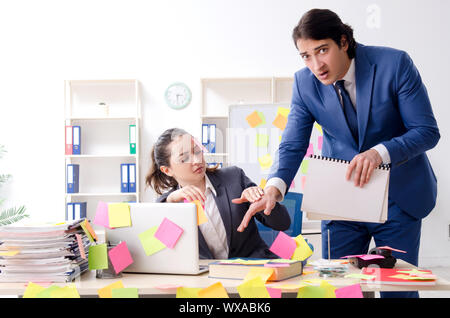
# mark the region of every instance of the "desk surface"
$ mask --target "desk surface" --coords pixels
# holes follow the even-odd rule
[[[138,288],[139,295],[158,295],[160,296],[176,294],[176,288],[164,289],[158,287],[164,285],[181,285],[185,287],[198,288],[204,288],[220,281],[226,289],[228,293],[233,294],[237,293],[236,287],[242,283],[242,280],[222,279],[218,279],[208,278],[208,273],[204,273],[199,275],[176,275],[154,274],[139,274],[123,273],[122,277],[114,279],[97,279],[95,276],[95,271],[88,271],[73,282],[81,296],[98,296],[98,289],[102,288],[121,279],[125,287],[131,287]],[[367,292],[382,291],[399,291],[422,290],[450,290],[450,282],[444,279],[437,277],[436,285],[430,286],[410,286],[370,284],[361,284],[362,290]],[[0,295],[23,295],[26,287],[24,283],[0,283]],[[296,277],[279,282],[267,283],[267,286],[277,286],[289,284],[298,284],[305,280],[315,279],[319,278],[318,273],[314,273]],[[359,283],[359,279],[347,278],[327,278],[328,282],[337,288],[353,284]],[[418,268],[402,260],[397,260],[396,268]],[[355,273],[360,273],[361,270],[349,264],[349,269],[348,274]],[[283,293],[290,293],[298,291],[287,288],[282,288]],[[208,264],[213,260],[201,260],[201,264]],[[57,283],[56,285],[63,286],[67,284]]]

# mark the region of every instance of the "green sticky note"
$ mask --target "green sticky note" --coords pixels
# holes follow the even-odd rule
[[[139,298],[138,293],[138,289],[136,288],[114,288],[116,289],[112,289],[111,294],[112,292],[112,298]]]
[[[257,127],[262,126],[266,124],[266,120],[264,114],[262,112],[258,111],[256,111],[258,115],[261,120],[261,123],[255,127]]]
[[[56,291],[57,290],[62,288],[60,287],[55,285],[51,285],[35,295],[36,298],[52,298],[52,292]]]
[[[319,286],[308,286],[310,285],[302,287],[298,290],[297,298],[325,298],[327,293],[327,291]]]
[[[262,147],[267,148],[269,143],[269,135],[267,134],[256,134],[256,147]]]
[[[89,270],[103,269],[107,269],[109,267],[108,266],[107,246],[105,242],[104,244],[95,245],[91,245],[89,248],[88,262],[89,266]]]
[[[57,289],[53,290],[50,294],[52,299],[53,298],[80,298],[80,296],[75,286],[73,285],[69,286],[67,286]]]
[[[203,289],[201,288],[194,288],[182,287],[178,287],[177,290],[176,294],[176,298],[200,298],[199,294],[198,293]]]
[[[303,174],[307,174],[309,165],[309,160],[303,160],[300,166],[300,169]]]
[[[148,230],[139,234],[138,236],[144,249],[147,256],[149,256],[167,247],[161,242],[161,241],[154,237],[154,235],[158,228],[158,226],[153,226],[155,227],[152,227]]]

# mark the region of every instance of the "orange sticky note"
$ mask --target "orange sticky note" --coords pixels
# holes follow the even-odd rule
[[[259,115],[257,111],[254,111],[254,112],[247,116],[246,119],[249,125],[253,128],[254,128],[263,122]]]
[[[197,207],[197,221],[198,225],[200,225],[207,222],[208,220],[205,212],[202,205],[201,204],[199,200],[194,200],[193,203],[195,203]]]
[[[282,130],[284,130],[286,126],[287,122],[287,118],[284,116],[280,114],[278,114],[272,124],[278,128]]]
[[[87,219],[80,223],[80,224],[83,229],[92,243],[92,241],[97,241],[98,239],[98,238],[95,232]]]
[[[124,288],[123,282],[120,280],[116,282],[115,282],[104,287],[98,290],[98,294],[100,298],[112,298],[112,289]]]
[[[86,256],[83,243],[82,244],[82,239],[80,234],[75,234],[77,241],[81,256],[84,259],[86,259]]]
[[[201,298],[229,298],[228,294],[225,289],[221,282],[217,282],[217,283],[210,285],[210,286],[203,289],[198,292],[198,296]]]
[[[245,277],[244,282],[251,280],[257,277],[260,277],[264,283],[271,278],[274,273],[274,269],[270,267],[252,267]]]

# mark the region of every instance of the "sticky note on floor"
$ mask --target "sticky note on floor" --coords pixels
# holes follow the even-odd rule
[[[196,288],[182,287],[178,287],[177,290],[176,294],[176,298],[200,298],[198,294],[202,289],[203,288]]]
[[[250,127],[254,128],[263,123],[263,121],[256,110],[246,117],[246,119],[247,123],[251,126]]]
[[[298,260],[302,261],[306,259],[312,255],[313,253],[312,249],[310,247],[301,234],[294,238],[294,240],[296,243],[296,248],[292,256],[293,261],[294,260]]]
[[[270,168],[272,166],[273,162],[272,156],[269,154],[267,154],[258,158],[258,161],[260,165],[261,169],[266,170]]]
[[[297,246],[295,240],[288,235],[281,231],[280,231],[270,248],[270,252],[271,251],[275,254],[281,258],[286,259],[290,259],[292,256]]]
[[[217,282],[217,283],[211,285],[203,289],[198,292],[198,296],[201,298],[229,298],[228,294],[225,289],[221,282]]]
[[[117,274],[124,270],[127,267],[133,263],[133,260],[130,253],[128,248],[126,242],[122,242],[116,246],[109,251],[108,254],[110,260],[116,273]]]
[[[277,114],[277,115],[273,122],[272,123],[274,126],[282,130],[284,130],[287,124],[287,117],[286,117],[281,114]]]
[[[173,249],[183,232],[183,229],[171,221],[167,218],[164,218],[154,235],[154,237],[161,241],[166,247]]]
[[[263,281],[260,276],[258,276],[250,280],[245,281],[237,287],[237,290],[241,298],[270,298],[270,295],[265,286]]]
[[[106,243],[102,243],[104,244],[95,245],[91,245],[89,248],[88,258],[89,270],[103,269],[107,269],[108,267],[108,262],[107,247]]]
[[[207,222],[208,220],[205,212],[204,209],[199,200],[194,200],[193,203],[195,203],[197,207],[197,224],[200,225]]]
[[[131,226],[131,223],[130,208],[128,203],[110,203],[108,204],[108,208],[109,226],[112,228],[123,227],[127,227]]]
[[[269,144],[269,135],[267,134],[258,134],[258,133],[256,134],[255,145],[257,147],[262,147],[267,148]]]
[[[348,286],[342,287],[335,290],[336,299],[337,298],[363,298],[362,290],[361,289],[360,284],[354,284]]]
[[[155,227],[152,227],[146,231],[139,234],[138,236],[140,240],[142,246],[147,256],[149,256],[156,253],[167,247],[161,242],[161,241],[154,237],[154,235],[158,228],[158,226],[153,226]]]
[[[97,206],[95,217],[93,221],[93,224],[99,225],[105,227],[110,228],[109,224],[108,207],[108,203],[100,201],[99,202]]]
[[[124,288],[123,282],[120,280],[118,281],[113,283],[106,286],[102,288],[97,291],[100,298],[112,298],[112,289],[115,289]]]
[[[139,298],[138,293],[138,289],[136,288],[119,288],[117,289],[113,289],[111,290],[111,294],[112,298]]]

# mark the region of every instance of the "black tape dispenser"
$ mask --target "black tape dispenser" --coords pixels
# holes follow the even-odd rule
[[[365,259],[360,257],[351,257],[348,259],[351,264],[359,268],[367,267],[370,265],[376,265],[382,268],[393,268],[396,262],[396,258],[392,254],[392,249],[387,249],[383,247],[376,247],[369,250],[368,256],[373,255],[379,255],[384,257],[374,258],[369,257]]]

